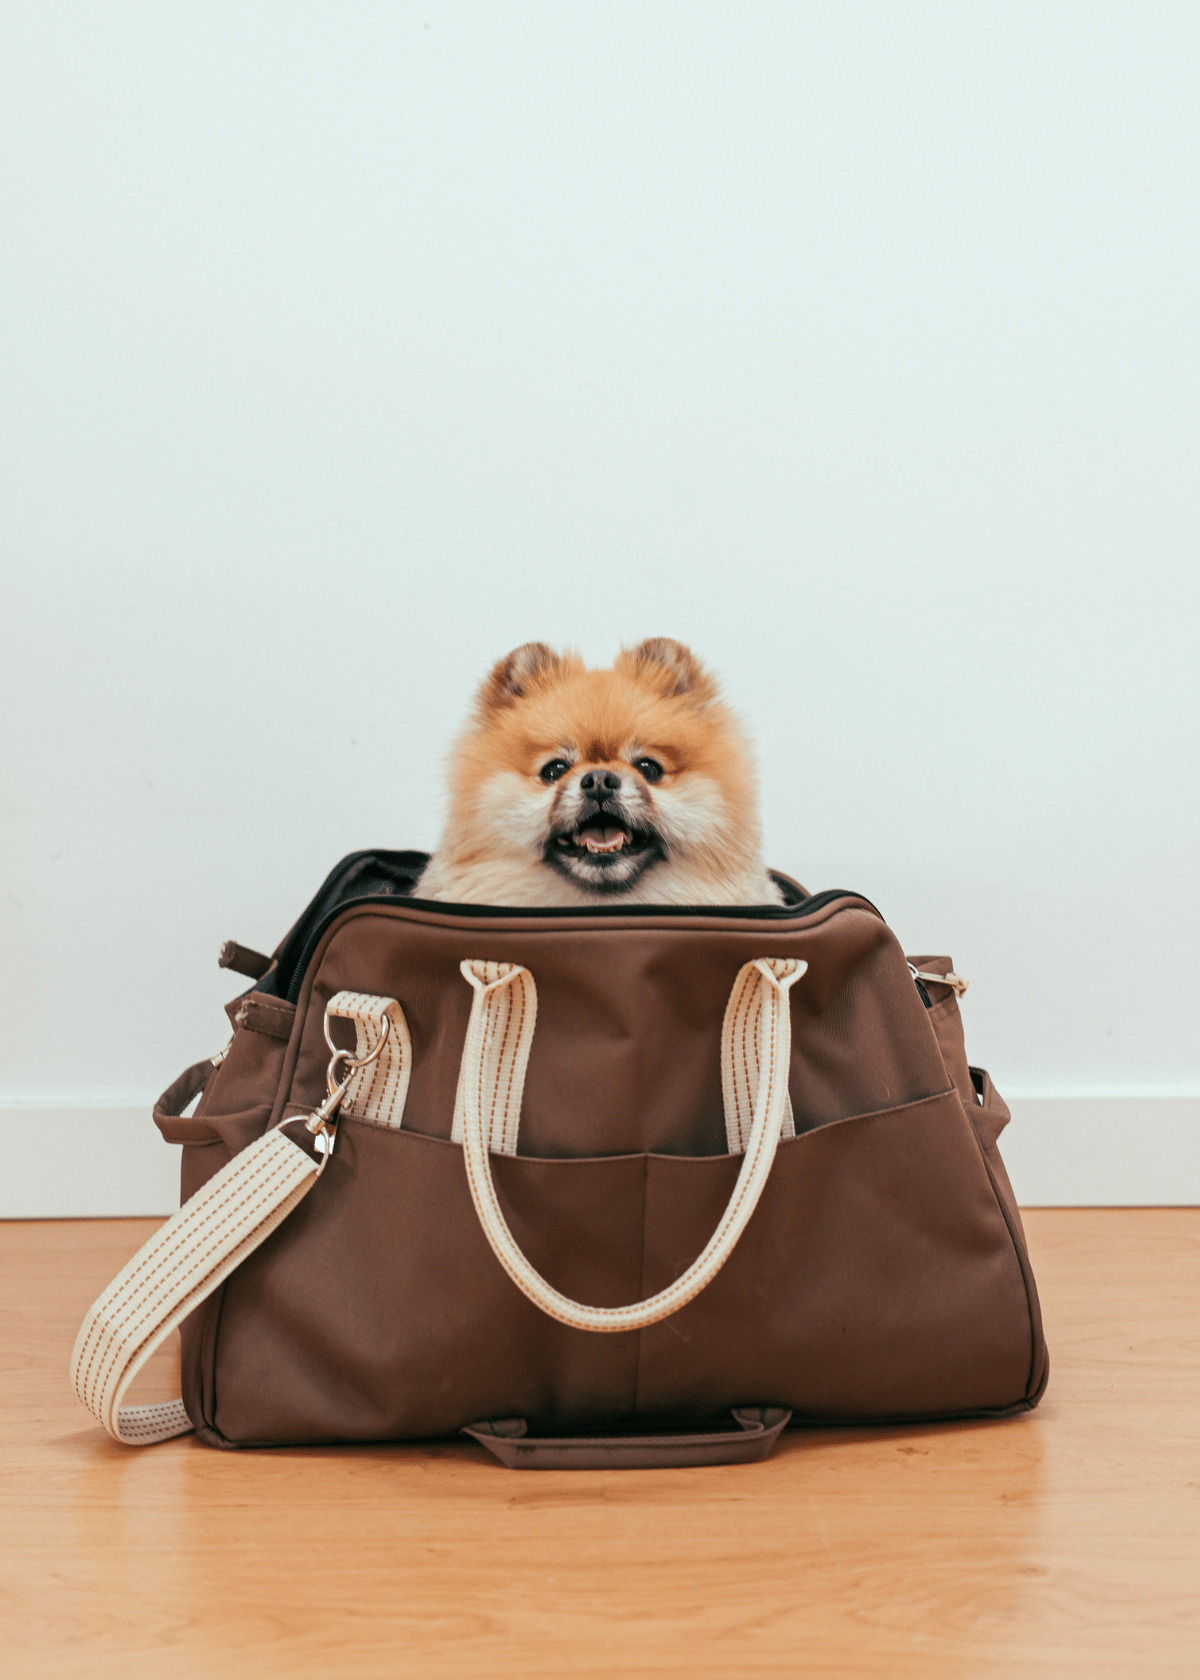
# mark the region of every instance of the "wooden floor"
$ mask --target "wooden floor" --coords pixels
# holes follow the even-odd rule
[[[66,1362],[84,1307],[154,1225],[146,1220],[0,1224],[3,1399],[0,1670],[15,1677],[330,1677],[889,1676],[1200,1675],[1200,1210],[1073,1211],[1027,1216],[1053,1360],[1048,1395],[1037,1413],[1009,1423],[791,1433],[764,1465],[687,1471],[525,1474],[503,1471],[472,1445],[221,1453],[186,1439],[139,1451],[111,1444],[68,1393]],[[165,1395],[173,1375],[164,1363],[154,1380]]]

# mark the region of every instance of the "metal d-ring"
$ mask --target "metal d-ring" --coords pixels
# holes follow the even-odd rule
[[[336,1071],[341,1063],[345,1069],[345,1076],[339,1087],[344,1092],[354,1074],[377,1059],[388,1041],[392,1024],[386,1012],[381,1016],[382,1030],[379,1042],[369,1054],[361,1058],[355,1058],[347,1051],[336,1046],[333,1042],[330,1032],[330,1017],[327,1010],[324,1022],[324,1031],[327,1044],[332,1053],[327,1069],[327,1092],[330,1097],[338,1085]]]
[[[351,1071],[357,1071],[376,1059],[382,1050],[388,1039],[391,1026],[390,1017],[385,1013],[381,1016],[382,1032],[378,1045],[367,1056],[357,1060],[351,1057],[348,1052],[340,1049],[334,1044],[330,1030],[330,1014],[327,1007],[324,1020],[324,1033],[327,1046],[335,1057],[345,1059]]]

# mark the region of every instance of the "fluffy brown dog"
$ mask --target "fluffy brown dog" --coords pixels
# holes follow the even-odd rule
[[[577,654],[558,655],[541,642],[522,645],[497,664],[481,686],[473,718],[451,756],[451,807],[440,846],[413,890],[417,898],[521,906],[592,906],[606,902],[701,905],[778,903],[781,897],[761,861],[755,773],[749,746],[737,721],[720,700],[715,683],[686,646],[658,637],[622,651],[610,669],[587,669]]]

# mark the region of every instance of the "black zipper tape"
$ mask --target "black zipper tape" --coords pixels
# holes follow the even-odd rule
[[[475,921],[517,917],[530,920],[598,918],[615,921],[648,917],[696,917],[777,923],[809,917],[839,899],[856,899],[880,914],[870,901],[847,889],[830,889],[789,903],[754,906],[602,905],[574,908],[542,908],[455,904],[414,898],[411,890],[429,858],[427,853],[366,851],[350,854],[336,865],[278,950],[272,971],[264,977],[258,991],[297,1001],[311,958],[332,921],[348,910],[403,902],[406,906]],[[779,881],[784,890],[792,892],[791,882]]]

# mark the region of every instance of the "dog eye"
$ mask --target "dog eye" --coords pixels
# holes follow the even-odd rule
[[[662,765],[653,759],[644,757],[637,760],[634,766],[647,781],[653,783],[658,781],[664,773]]]
[[[561,759],[554,759],[543,766],[539,773],[542,780],[549,783],[553,783],[562,777],[570,768],[569,762]]]

